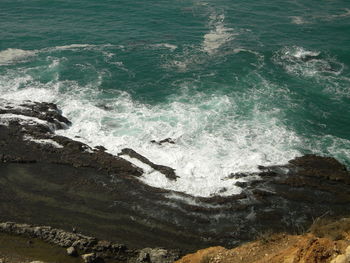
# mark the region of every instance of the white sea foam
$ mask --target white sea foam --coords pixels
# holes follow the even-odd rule
[[[0,109],[4,110],[13,109],[27,109],[29,108],[22,105],[22,101],[18,101],[12,100],[11,101],[5,100],[2,98],[0,98]],[[32,105],[32,102],[28,102],[27,105]]]
[[[25,140],[34,142],[40,144],[47,144],[51,145],[56,148],[63,148],[63,146],[55,141],[51,139],[37,139],[31,136],[26,135],[26,136],[23,137],[24,139]]]
[[[66,50],[80,48],[95,47],[95,45],[87,44],[71,44],[69,45],[57,46],[53,49],[60,50]]]
[[[111,47],[114,45],[108,44],[99,45],[91,44],[69,44],[71,45],[66,45],[58,46],[50,48],[43,49],[42,51],[49,51],[62,50],[66,50],[83,49],[91,49],[98,48]],[[117,47],[121,47],[119,46],[114,46]]]
[[[1,122],[7,125],[8,125],[9,121],[14,120],[18,121],[20,124],[25,125],[35,125],[39,124],[44,125],[48,127],[52,130],[54,130],[54,126],[46,121],[39,119],[35,117],[31,117],[19,114],[5,113],[7,114],[1,114],[0,116]]]
[[[334,15],[329,16],[329,18],[340,18],[349,17],[350,15],[350,9],[346,8],[345,10],[344,8],[344,12],[340,14]]]
[[[344,65],[333,58],[326,55],[321,56],[321,52],[315,51],[307,50],[301,47],[295,46],[290,47],[285,47],[274,54],[273,61],[277,64],[281,65],[287,72],[294,75],[298,75],[308,77],[318,77],[332,75],[337,75],[341,74],[344,68]]]
[[[309,23],[303,18],[304,17],[299,16],[292,16],[290,17],[293,24],[295,24],[300,25]]]
[[[26,50],[11,48],[8,49],[0,51],[0,66],[7,65],[24,61],[29,57],[36,55],[36,51]]]
[[[332,135],[323,135],[321,136],[316,136],[316,138],[312,138],[309,142],[310,147],[315,154],[322,155],[326,154],[331,156],[341,161],[349,161],[350,159],[350,140],[344,138],[340,138]]]
[[[152,45],[153,47],[160,48],[166,48],[171,50],[172,51],[176,50],[178,47],[176,45],[165,43],[159,43],[161,44],[156,44]]]
[[[211,59],[206,55],[219,55],[223,57],[230,54],[235,53],[236,48],[229,51],[227,50],[224,51],[220,49],[234,39],[234,36],[239,34],[232,29],[226,26],[225,21],[225,15],[217,15],[216,13],[212,13],[209,18],[208,24],[209,32],[203,35],[203,40],[200,46],[194,45],[190,45],[184,46],[181,54],[177,54],[171,61],[167,61],[163,66],[166,68],[170,68],[175,69],[180,72],[185,72],[194,67],[208,63],[208,59]]]
[[[119,49],[125,48],[123,46],[117,45],[105,44],[101,45],[87,44],[72,44],[68,45],[65,45],[46,48],[35,50],[24,50],[16,48],[9,48],[5,50],[0,51],[0,66],[8,65],[20,62],[28,61],[26,60],[32,57],[42,53],[70,50],[88,49],[95,50],[99,50],[107,56],[111,57],[111,56],[115,54],[109,52],[103,51],[103,48],[109,47],[113,47]],[[164,44],[159,44],[171,49],[174,47],[172,45]]]
[[[71,92],[60,93],[60,83],[50,83],[43,85],[33,82],[28,89],[7,90],[5,85],[0,83],[0,98],[13,99],[27,99],[38,100],[38,93],[41,101],[52,101],[58,103],[64,114],[72,121],[73,125],[69,129],[57,131],[57,133],[88,144],[92,147],[102,144],[111,154],[117,154],[124,148],[129,147],[156,163],[174,168],[176,173],[180,177],[175,181],[168,180],[164,175],[141,163],[136,160],[129,160],[146,171],[141,180],[150,185],[187,193],[198,196],[227,195],[241,192],[240,188],[234,185],[236,180],[227,178],[231,173],[240,172],[257,172],[257,165],[269,165],[283,163],[300,154],[290,146],[297,145],[301,142],[294,132],[289,130],[274,117],[274,113],[260,111],[257,107],[251,118],[241,118],[236,113],[238,100],[245,99],[241,97],[233,98],[223,95],[188,94],[189,90],[184,87],[182,95],[171,98],[166,103],[151,106],[134,102],[127,93],[113,94],[114,99],[104,100],[105,107],[100,107],[98,99],[100,91],[92,86],[78,86],[75,82],[63,84],[72,85]],[[177,144],[167,144],[159,145],[149,142],[153,140],[160,140],[169,137],[175,139]],[[249,94],[247,102],[251,99]]]
[[[257,165],[283,163],[296,156],[298,152],[288,149],[289,145],[297,143],[298,139],[296,135],[282,126],[278,126],[275,119],[270,119],[263,113],[257,112],[253,120],[243,121],[234,120],[236,116],[228,117],[228,112],[235,110],[235,102],[226,96],[215,96],[203,100],[199,94],[192,102],[182,103],[177,100],[172,101],[165,105],[151,106],[137,104],[132,101],[128,95],[122,94],[116,101],[108,104],[110,111],[106,111],[91,104],[78,100],[66,102],[63,106],[64,112],[73,120],[73,126],[69,129],[57,133],[71,137],[79,135],[83,141],[93,145],[104,145],[111,153],[116,154],[126,147],[132,148],[156,163],[169,166],[175,168],[179,177],[176,182],[167,180],[164,175],[142,165],[136,160],[131,160],[134,164],[142,167],[146,171],[142,180],[154,186],[185,192],[195,195],[208,196],[212,194],[218,194],[227,195],[240,192],[240,188],[234,186],[235,180],[224,180],[231,172],[257,172]],[[156,145],[149,142],[153,139],[159,140],[168,137],[176,139],[176,144],[162,145]]]
[[[316,51],[309,51],[304,49],[300,47],[297,47],[293,50],[286,50],[285,55],[288,56],[290,55],[291,56],[295,58],[302,59],[304,59],[310,57],[316,57],[320,55],[320,52]]]
[[[235,34],[237,33],[234,33],[232,28],[225,27],[225,25],[224,21],[225,17],[224,15],[219,15],[213,14],[210,16],[209,25],[210,31],[206,34],[204,35],[204,39],[202,45],[203,51],[206,52],[211,55],[216,53],[220,47],[232,40]]]

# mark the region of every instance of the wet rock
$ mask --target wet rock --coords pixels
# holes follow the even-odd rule
[[[222,193],[223,193],[227,191],[228,189],[225,187],[222,188],[218,190],[220,191],[217,192]]]
[[[160,145],[167,143],[171,144],[175,144],[175,141],[174,140],[170,138],[167,138],[159,141],[153,140],[151,140],[151,143],[154,143]]]
[[[71,122],[61,114],[61,112],[56,105],[52,103],[40,102],[27,101],[17,105],[10,101],[4,100],[0,100],[0,114],[4,114],[21,115],[36,118],[40,120],[46,121],[51,124],[52,124],[55,129],[61,129],[68,128],[71,124]]]
[[[94,148],[100,151],[106,151],[107,149],[103,146],[99,145],[101,146],[95,146]]]
[[[178,177],[176,174],[174,169],[173,168],[161,165],[155,164],[145,157],[138,153],[132,149],[128,148],[124,148],[118,155],[127,155],[133,158],[137,159],[147,165],[148,165],[154,169],[165,175],[168,179],[172,180],[176,180]]]
[[[73,247],[68,247],[70,248],[66,248],[68,249],[66,250],[68,255],[71,256],[75,257],[79,255],[78,254],[77,250]]]
[[[58,164],[71,165],[75,167],[89,167],[99,169],[111,174],[122,176],[141,176],[142,170],[123,159],[107,153],[100,147],[100,150],[95,152],[86,144],[61,136],[54,134],[55,130],[67,128],[71,124],[69,120],[62,115],[55,104],[34,102],[28,101],[19,105],[12,105],[10,101],[0,100],[0,138],[1,146],[0,161],[4,163],[41,163],[41,162]],[[6,123],[5,127],[1,123]]]
[[[228,175],[227,178],[228,179],[238,179],[243,178],[249,176],[249,174],[243,173],[232,173]]]
[[[246,182],[242,182],[238,181],[234,184],[239,187],[244,188],[248,186],[248,183]]]

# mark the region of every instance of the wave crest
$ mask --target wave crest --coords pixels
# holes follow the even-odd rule
[[[25,50],[13,48],[9,48],[0,52],[0,66],[13,64],[16,63],[25,61],[28,57],[35,56],[37,52],[38,51],[32,50]]]

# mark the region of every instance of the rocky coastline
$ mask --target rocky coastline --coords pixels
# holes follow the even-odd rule
[[[76,257],[80,255],[84,261],[88,263],[97,262],[103,262],[106,260],[113,260],[117,262],[139,263],[141,262],[164,263],[170,263],[179,258],[179,251],[171,250],[173,251],[158,248],[128,249],[125,245],[97,239],[97,238],[84,235],[78,233],[70,232],[48,226],[35,226],[27,224],[17,224],[13,222],[0,223],[0,232],[7,233],[13,235],[21,235],[30,238],[37,238],[49,243],[65,248],[67,248],[67,255]]]
[[[293,159],[288,164],[268,167],[259,166],[260,172],[256,174],[256,179],[236,184],[243,189],[241,194],[230,196],[195,197],[182,193],[151,187],[142,183],[138,178],[143,175],[143,170],[121,157],[126,154],[150,166],[164,175],[169,180],[176,180],[177,176],[175,169],[157,164],[131,149],[123,149],[118,157],[110,154],[101,146],[91,147],[81,142],[57,135],[56,130],[69,128],[70,122],[54,103],[34,102],[30,101],[18,102],[0,100],[0,221],[5,222],[12,221],[29,224],[1,223],[1,231],[33,235],[58,245],[71,246],[78,240],[84,240],[75,244],[82,252],[101,253],[106,257],[118,254],[120,262],[132,262],[143,257],[144,262],[156,262],[152,255],[161,251],[169,261],[184,253],[214,245],[230,247],[252,240],[264,231],[295,233],[305,231],[318,216],[338,217],[350,215],[350,174],[346,167],[333,158],[311,155],[307,155]],[[227,180],[242,178],[248,175],[242,173],[230,175]],[[170,139],[161,140],[157,143],[176,143]],[[144,251],[145,247],[163,247],[158,249]],[[107,247],[100,246],[106,242],[97,240],[111,240]],[[76,227],[83,235],[70,232]],[[50,227],[35,228],[41,225],[50,225]],[[65,243],[66,236],[70,241]]]

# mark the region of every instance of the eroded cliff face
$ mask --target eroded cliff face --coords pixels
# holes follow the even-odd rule
[[[259,234],[267,231],[292,233],[305,231],[317,217],[325,215],[332,216],[350,215],[350,175],[346,168],[333,158],[308,155],[291,160],[288,164],[270,167],[260,167],[260,172],[250,176],[251,180],[238,184],[242,189],[241,194],[229,196],[196,197],[182,193],[151,187],[138,180],[144,171],[121,157],[126,153],[153,165],[170,180],[176,180],[176,170],[156,164],[156,160],[147,160],[131,149],[121,151],[121,156],[115,156],[105,152],[103,147],[91,147],[83,143],[55,134],[55,130],[69,128],[70,121],[62,116],[56,104],[32,102],[16,103],[0,100],[0,220],[52,226],[70,231],[75,226],[82,233],[121,243],[133,248],[156,247],[174,248],[191,251],[215,245],[230,247],[255,239]],[[231,174],[226,180],[248,177],[245,173]]]

